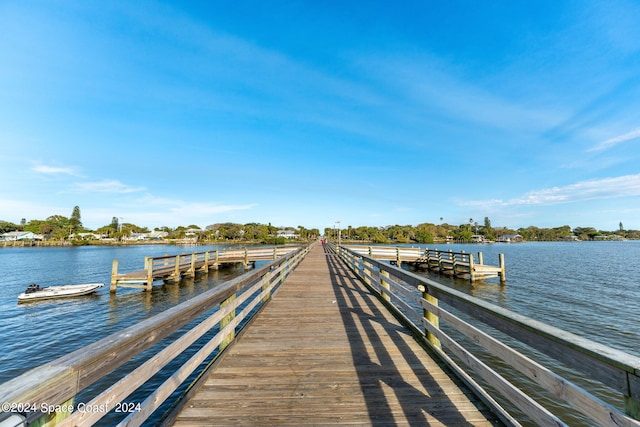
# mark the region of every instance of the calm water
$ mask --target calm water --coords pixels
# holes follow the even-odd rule
[[[125,247],[5,248],[0,248],[0,384],[34,367],[77,349],[171,307],[241,273],[242,269],[225,269],[176,284],[156,284],[152,293],[134,289],[119,288],[116,295],[111,295],[108,288],[112,259],[119,259],[121,272],[142,269],[144,257],[207,250],[215,247],[182,248],[174,246],[151,246]],[[640,241],[622,242],[566,242],[476,245],[432,245],[428,247],[458,251],[483,252],[486,264],[498,265],[498,253],[505,253],[508,283],[503,287],[496,281],[474,284],[441,276],[431,276],[440,282],[522,314],[632,354],[640,355]],[[31,282],[42,286],[103,281],[106,286],[94,295],[67,300],[55,300],[17,305],[17,296]]]
[[[507,285],[500,287],[498,279],[474,283],[430,275],[438,281],[513,311],[632,354],[640,355],[640,241],[619,242],[548,242],[478,245],[465,244],[441,245],[438,249],[475,253],[482,252],[485,264],[498,265],[499,253],[505,254]]]
[[[121,247],[97,247],[92,246],[72,247],[0,248],[0,384],[34,367],[77,349],[169,308],[243,272],[241,268],[222,269],[194,279],[186,279],[177,284],[156,283],[151,293],[138,289],[118,288],[116,295],[109,294],[112,259],[119,259],[119,271],[131,271],[143,269],[145,256],[157,256],[215,249],[212,245],[184,248],[173,246],[145,245]],[[95,294],[64,300],[54,300],[17,304],[17,296],[31,283],[47,286],[89,282],[101,282],[106,285]]]

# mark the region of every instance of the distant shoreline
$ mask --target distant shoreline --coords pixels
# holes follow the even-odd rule
[[[32,240],[10,241],[0,241],[0,247],[68,247],[91,246],[133,246],[156,245],[193,246],[224,245],[273,245],[273,242],[247,241],[230,240],[220,241],[200,241],[173,239],[168,239],[164,240],[119,241],[94,240],[86,241],[70,241],[66,240],[60,241],[49,240],[49,241]],[[298,244],[302,242],[298,240],[293,240],[282,243],[278,242],[277,244]]]
[[[133,246],[156,245],[193,246],[232,245],[273,245],[273,242],[248,241],[226,240],[228,241],[200,241],[173,239],[166,240],[132,241],[108,241],[102,240],[80,241],[36,241],[4,241],[0,242],[0,248],[9,247],[68,247],[91,246]],[[399,241],[383,243],[375,243],[371,241],[351,240],[342,239],[342,244],[379,245],[407,245],[405,244],[424,245],[428,243],[406,242]],[[489,244],[484,243],[461,241],[438,241],[429,244]],[[563,242],[563,240],[526,240],[519,243],[554,242]],[[294,244],[305,243],[306,241],[294,240],[276,244]],[[518,244],[519,242],[506,243],[504,242],[491,242],[491,244]],[[599,240],[585,240],[581,241],[570,241],[574,243],[587,242],[593,242]],[[627,241],[632,241],[637,239],[624,239]],[[604,241],[617,241],[615,240],[601,240]]]

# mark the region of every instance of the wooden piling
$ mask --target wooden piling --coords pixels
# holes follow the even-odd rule
[[[504,259],[504,254],[500,253],[502,254],[499,254],[499,266],[500,270],[499,274],[501,283],[506,283],[506,271]]]
[[[469,256],[469,277],[471,281],[474,281],[476,278],[476,276],[474,264],[474,258],[473,254],[470,253]]]
[[[192,276],[190,277],[195,277],[195,270],[196,260],[196,256],[195,252],[191,254],[191,261],[189,273]]]
[[[214,262],[212,266],[214,270],[218,270],[219,268],[219,250],[215,250],[215,253]]]
[[[118,268],[119,263],[117,259],[112,260],[112,273],[111,278],[110,291],[111,293],[115,293],[117,288],[117,284]]]
[[[181,256],[180,255],[176,255],[175,260],[175,270],[172,278],[176,281],[179,281],[181,276],[180,269]]]
[[[147,277],[145,290],[147,291],[151,291],[152,290],[153,282],[153,258],[151,257],[145,257],[145,268],[147,272]]]
[[[210,251],[206,251],[204,255],[204,263],[203,268],[202,268],[205,273],[208,273],[209,269]]]

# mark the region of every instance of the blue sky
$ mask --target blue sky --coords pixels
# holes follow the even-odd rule
[[[69,215],[78,204],[84,225],[93,229],[110,223],[113,217],[145,227],[255,222],[323,229],[339,221],[343,227],[447,222],[457,224],[490,218],[493,226],[521,227],[590,226],[605,230],[640,227],[640,4],[632,1],[505,1],[307,2],[303,1],[101,2],[0,1],[0,220],[44,219],[51,215]]]

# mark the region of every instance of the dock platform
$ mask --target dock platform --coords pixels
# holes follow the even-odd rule
[[[484,258],[482,252],[478,252],[476,259],[473,253],[461,252],[455,252],[451,250],[442,250],[425,248],[397,246],[393,247],[354,245],[342,245],[357,253],[371,257],[375,259],[389,261],[398,266],[403,263],[413,264],[419,267],[444,274],[473,281],[483,280],[498,277],[501,283],[506,283],[506,272],[503,253],[499,255],[499,265],[495,266],[484,264]]]
[[[201,381],[171,421],[176,426],[261,425],[377,425],[486,426],[501,425],[496,416],[487,408],[451,374],[424,350],[411,334],[345,266],[336,255],[321,245],[316,245],[295,270],[253,322]]]
[[[129,272],[118,272],[118,260],[113,260],[112,269],[110,292],[115,293],[118,286],[151,290],[154,281],[158,280],[169,281],[178,281],[184,277],[193,277],[199,273],[206,273],[211,269],[215,270],[224,264],[242,263],[246,266],[257,261],[263,261],[272,260],[295,251],[300,246],[274,246],[270,247],[243,248],[205,251],[174,255],[168,255],[156,257],[145,257],[143,269]]]

